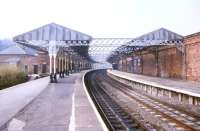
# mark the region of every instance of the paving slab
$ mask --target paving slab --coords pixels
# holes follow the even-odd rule
[[[81,130],[81,131],[85,130],[90,131],[102,131],[103,129],[94,111],[89,102],[86,94],[83,88],[82,78],[85,72],[75,73],[62,79],[58,79],[58,83],[54,83],[48,84],[48,87],[43,90],[35,100],[34,100],[22,110],[15,115],[7,125],[7,130],[12,131],[17,131],[22,129],[26,131],[65,131],[69,130],[71,131],[75,130],[77,131]]]
[[[200,97],[200,82],[190,81],[174,79],[162,78],[158,77],[154,77],[142,75],[129,73],[116,70],[107,70],[107,72],[120,77],[131,80],[143,83],[154,86],[170,90],[178,92],[189,95],[197,97]]]
[[[75,130],[78,131],[102,131],[103,129],[101,125],[97,119],[98,118],[93,116],[96,116],[95,113],[92,108],[88,100],[86,93],[85,93],[82,81],[82,78],[79,77],[79,78],[76,83],[77,83],[75,87],[75,124],[76,122],[75,127],[76,127]]]
[[[2,90],[0,90],[0,129],[6,123],[14,116],[28,104],[37,96],[46,88],[48,87],[49,82],[49,78],[45,77],[40,79],[31,81],[21,84],[15,86]]]

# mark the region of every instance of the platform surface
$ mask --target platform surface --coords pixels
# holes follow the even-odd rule
[[[49,85],[39,95],[36,99],[35,99],[14,117],[11,120],[7,125],[7,129],[10,131],[14,131],[19,130],[23,128],[26,131],[68,131],[66,130],[75,131],[73,130],[80,131],[103,131],[102,127],[94,111],[89,102],[83,87],[82,81],[82,77],[86,72],[82,72],[80,73],[75,73],[62,79],[58,79],[58,83],[47,84]]]
[[[1,127],[9,120],[18,112],[22,109],[34,99],[40,93],[46,88],[48,87],[49,82],[49,78],[45,77],[47,78],[42,78],[37,80],[31,81],[21,84],[15,86],[2,90],[0,90],[0,127]]]
[[[193,96],[200,97],[200,82],[189,81],[179,80],[168,79],[166,78],[154,77],[142,75],[129,73],[116,70],[107,70],[108,73],[112,73],[112,74],[120,77],[127,78],[127,79],[143,83],[150,85],[156,86],[162,88],[174,91],[179,92]]]

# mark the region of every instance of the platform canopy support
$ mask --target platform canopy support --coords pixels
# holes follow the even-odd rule
[[[178,51],[183,54],[184,52],[183,40],[183,36],[163,28],[159,28],[161,29],[158,29],[148,33],[135,38],[123,45],[115,49],[107,59],[108,62],[114,65],[115,64],[119,70],[128,71],[125,67],[127,67],[126,60],[126,59],[130,58],[133,64],[133,68],[134,67],[131,71],[132,72],[134,72],[136,68],[138,59],[140,61],[141,61],[142,65],[143,59],[141,53],[144,52],[148,52],[146,51],[152,52],[153,56],[155,57],[156,69],[156,76],[160,75],[159,74],[158,59],[159,52],[158,54],[158,49],[164,47],[176,47],[177,51]],[[143,67],[141,70],[142,70],[143,73]],[[140,56],[142,57],[137,57]],[[124,57],[125,55],[125,59]]]
[[[48,49],[50,60],[50,64],[49,62],[50,66],[50,82],[57,82],[57,75],[56,77],[57,73],[56,64],[57,64],[57,60],[56,57],[57,59],[58,47],[56,45],[56,41],[49,41],[49,51]],[[52,63],[52,59],[53,57],[53,61]]]
[[[49,68],[50,82],[57,82],[57,74],[59,73],[62,79],[63,78],[65,74],[66,76],[68,74],[69,70],[73,71],[76,67],[75,59],[80,59],[84,57],[88,62],[92,62],[92,58],[91,60],[88,53],[89,44],[92,39],[92,37],[86,34],[65,27],[54,23],[50,23],[50,24],[43,26],[33,30],[14,37],[13,40],[18,43],[27,46],[31,47],[36,48],[40,50],[48,52],[49,57],[48,62],[49,60]],[[65,59],[68,58],[68,60]]]

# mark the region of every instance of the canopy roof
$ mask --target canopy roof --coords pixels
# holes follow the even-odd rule
[[[90,42],[89,53],[90,57],[95,60],[99,62],[106,61],[107,57],[109,57],[112,52],[113,51],[119,47],[120,46],[124,44],[125,44],[133,39],[134,38],[95,38]]]
[[[46,50],[47,52],[50,46],[49,43],[49,41],[55,41],[56,43],[56,48],[63,48],[63,50],[68,51],[72,49],[80,55],[86,57],[88,60],[89,58],[88,51],[89,43],[92,38],[92,37],[88,35],[78,31],[73,30],[68,28],[54,23],[49,23],[51,24],[48,24],[33,30],[14,37],[13,40],[19,43],[39,49]]]
[[[156,30],[143,35],[136,38],[134,39],[145,40],[176,40],[181,39],[184,37],[178,34],[168,30],[164,28],[161,28]]]
[[[129,51],[127,52],[134,51],[136,49],[140,49],[144,47],[154,46],[167,45],[176,45],[178,46],[182,44],[183,36],[182,36],[178,34],[163,28],[161,28],[157,30],[151,32],[138,37],[137,37],[124,45],[123,45],[116,50],[117,51],[124,52]]]
[[[115,59],[115,57],[119,54],[128,54],[138,50],[144,49],[148,49],[150,47],[156,47],[161,46],[174,45],[181,51],[183,51],[182,45],[183,43],[183,36],[182,36],[178,34],[168,30],[164,28],[161,28],[156,30],[140,36],[135,38],[123,45],[118,48],[114,51],[113,51],[112,55],[109,56],[107,60],[110,61],[111,59]]]
[[[47,41],[51,40],[60,41],[77,40],[90,40],[91,38],[91,36],[85,34],[71,29],[65,27],[54,23],[51,23],[46,25],[33,30],[22,34],[14,37],[13,39],[16,41],[43,41],[41,40]]]

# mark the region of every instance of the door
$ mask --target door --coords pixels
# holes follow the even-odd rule
[[[33,72],[34,74],[38,74],[38,65],[34,65]]]
[[[46,64],[42,64],[42,73],[46,73],[47,69],[47,65]]]

